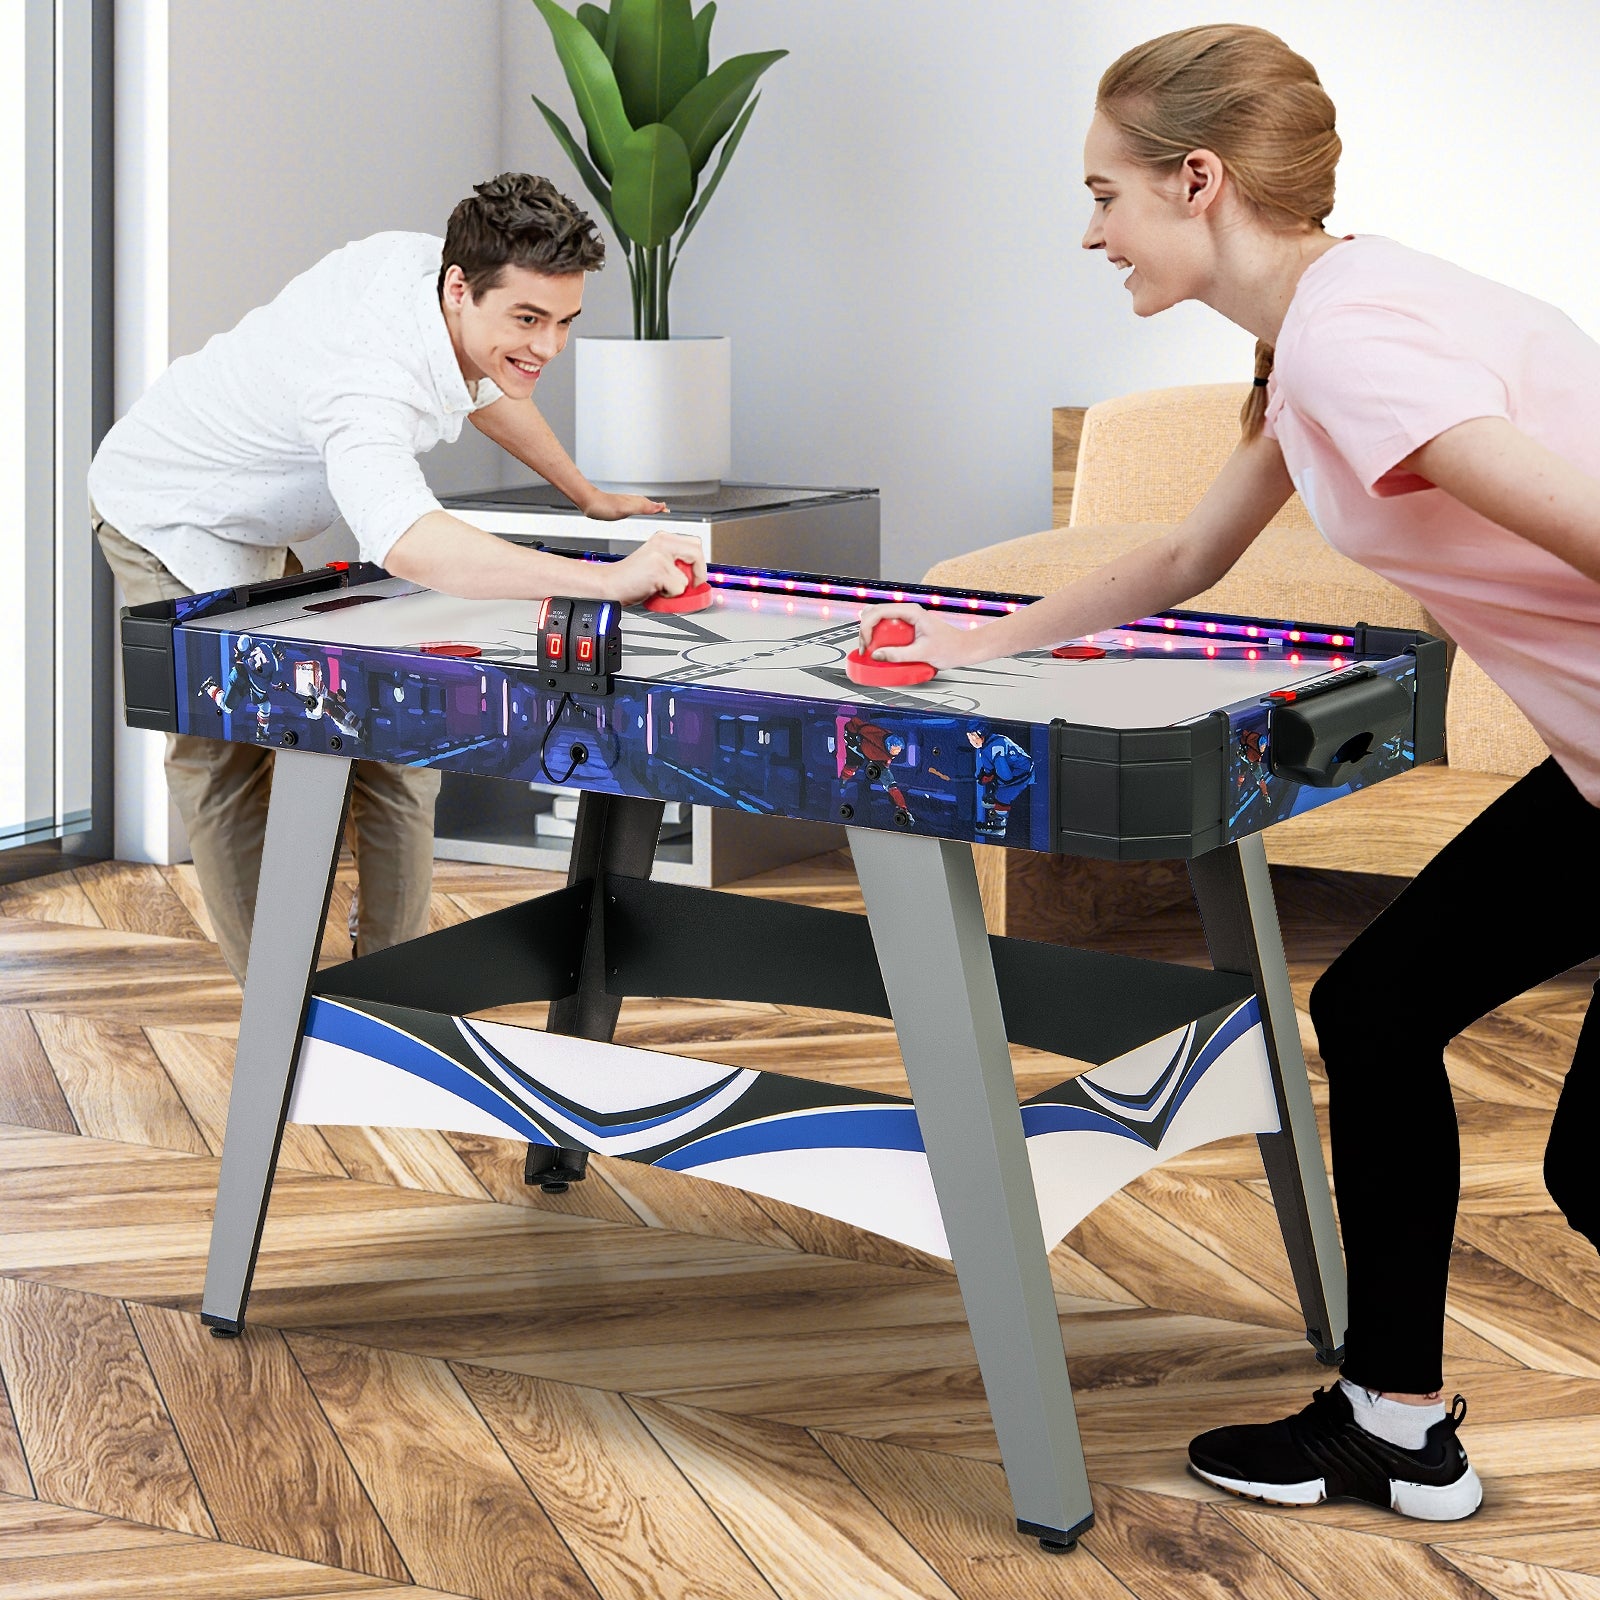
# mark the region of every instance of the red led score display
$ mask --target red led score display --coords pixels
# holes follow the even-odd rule
[[[541,680],[546,686],[574,692],[611,694],[613,676],[621,667],[621,608],[613,602],[552,597],[542,602],[538,614],[539,656],[542,663]]]

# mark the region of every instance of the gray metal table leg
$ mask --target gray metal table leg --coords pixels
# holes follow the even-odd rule
[[[1070,1543],[1092,1523],[1091,1500],[1016,1090],[970,845],[851,828],[850,842],[883,977],[1020,1527],[1052,1543]]]
[[[352,773],[352,762],[332,756],[283,750],[276,753],[244,997],[202,1307],[202,1320],[221,1336],[240,1331],[260,1241],[298,1055],[318,949],[335,871]]]
[[[1256,833],[1189,861],[1190,873],[1215,968],[1252,976],[1261,1005],[1265,1042],[1278,1104],[1281,1132],[1259,1135],[1259,1143],[1311,1343],[1322,1361],[1331,1364],[1340,1359],[1347,1323],[1346,1285],[1330,1189],[1317,1128],[1262,836]]]

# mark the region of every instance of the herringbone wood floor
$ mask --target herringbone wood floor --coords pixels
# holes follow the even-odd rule
[[[191,871],[109,864],[0,889],[0,1596],[262,1600],[285,1595],[707,1597],[1214,1597],[1532,1596],[1600,1600],[1600,1286],[1592,1251],[1565,1228],[1539,1181],[1543,1132],[1596,972],[1579,970],[1491,1016],[1452,1049],[1467,1167],[1449,1330],[1449,1380],[1471,1396],[1467,1442],[1489,1485],[1486,1508],[1467,1524],[1429,1528],[1350,1504],[1286,1514],[1222,1499],[1183,1474],[1183,1443],[1222,1418],[1272,1417],[1327,1377],[1307,1349],[1253,1141],[1211,1146],[1149,1175],[1096,1212],[1052,1257],[1099,1520],[1077,1553],[1053,1557],[1016,1538],[954,1283],[946,1265],[806,1213],[651,1169],[609,1162],[560,1199],[523,1188],[517,1147],[482,1138],[341,1128],[289,1132],[244,1340],[212,1341],[195,1322],[239,999],[211,945]],[[626,1006],[624,1040],[884,1087],[902,1083],[892,1030],[869,1019],[663,1000]],[[1289,869],[1277,873],[1297,997],[1395,883]],[[439,925],[525,897],[552,882],[531,874],[441,865],[433,907]],[[745,890],[849,908],[859,901],[842,856],[752,880]],[[1203,961],[1197,920],[1188,909],[1148,918],[1107,946]],[[1048,1083],[1060,1063],[1019,1054],[1019,1082]],[[342,928],[350,883],[343,873],[329,925]]]

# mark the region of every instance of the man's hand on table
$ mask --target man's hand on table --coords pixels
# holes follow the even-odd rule
[[[638,604],[658,594],[678,595],[691,585],[705,583],[705,556],[700,540],[694,536],[657,530],[637,549],[624,558],[603,569],[600,575],[605,597],[625,605]],[[686,578],[677,561],[691,563],[692,577]]]
[[[645,496],[622,494],[597,490],[581,507],[585,517],[597,520],[618,520],[637,515],[658,515],[666,512],[668,508],[665,504]]]
[[[919,606],[907,603],[866,606],[861,613],[859,627],[862,652],[868,652],[873,628],[878,622],[892,618],[904,620],[915,629],[915,637],[904,646],[884,647],[870,651],[871,658],[885,662],[922,662],[939,669],[969,665],[986,658],[979,643],[984,630],[957,628]]]

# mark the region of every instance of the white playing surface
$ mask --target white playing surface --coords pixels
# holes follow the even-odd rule
[[[1160,637],[1109,632],[1093,638],[1114,652],[1135,639],[1146,653],[1085,661],[1060,660],[1040,651],[940,673],[928,683],[898,690],[855,686],[844,679],[845,655],[857,645],[860,603],[735,589],[714,589],[712,607],[689,615],[657,614],[633,607],[623,611],[623,676],[634,680],[669,679],[675,687],[700,683],[783,696],[977,714],[987,719],[1047,724],[1052,718],[1119,729],[1172,725],[1323,676],[1334,666],[1330,656],[1311,651],[1297,664],[1265,648],[1254,662],[1219,645],[1216,660],[1167,656]],[[353,648],[412,649],[433,641],[476,645],[484,663],[537,667],[536,602],[467,600],[444,596],[396,578],[354,590],[271,603],[187,624],[187,628],[246,633]],[[351,605],[350,598],[380,596]]]

